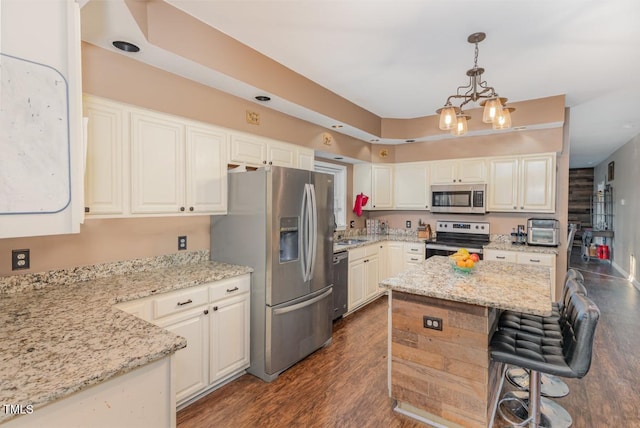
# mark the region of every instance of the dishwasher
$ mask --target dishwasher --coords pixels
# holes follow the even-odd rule
[[[333,319],[334,321],[346,313],[347,309],[348,295],[348,252],[344,251],[333,255],[333,290],[334,306]]]

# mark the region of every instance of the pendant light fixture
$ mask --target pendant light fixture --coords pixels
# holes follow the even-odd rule
[[[511,128],[511,113],[516,109],[506,106],[507,99],[498,96],[494,88],[489,86],[486,81],[481,80],[485,70],[477,65],[478,57],[478,44],[486,38],[486,34],[482,32],[470,34],[467,41],[475,45],[474,66],[466,72],[470,82],[465,86],[461,86],[457,88],[456,94],[449,96],[444,106],[435,112],[440,115],[439,126],[440,130],[450,130],[452,135],[460,136],[467,133],[467,122],[471,117],[462,112],[462,107],[469,102],[479,102],[480,106],[484,106],[482,121],[486,123],[492,123],[492,128],[498,130]],[[451,103],[454,99],[462,102],[457,107]]]

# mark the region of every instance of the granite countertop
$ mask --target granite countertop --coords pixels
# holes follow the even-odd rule
[[[552,312],[550,288],[551,274],[550,269],[542,266],[519,265],[514,263],[491,261],[478,261],[471,273],[461,273],[453,270],[449,258],[442,256],[433,256],[422,263],[391,278],[381,281],[382,286],[393,291],[413,294],[501,309],[546,316]]]
[[[41,287],[21,288],[16,292],[7,292],[0,294],[0,371],[0,403],[41,406],[171,354],[186,346],[186,340],[112,306],[117,303],[249,273],[251,268],[210,261],[202,261],[176,266],[166,266],[139,272],[128,272],[60,285],[49,285]],[[0,411],[0,423],[13,416]]]
[[[333,250],[334,254],[340,252],[372,244],[377,242],[390,241],[399,242],[422,243],[426,243],[426,238],[419,238],[415,235],[397,234],[380,234],[378,235],[360,235],[345,237],[345,239],[353,239],[362,240],[363,242],[345,245],[343,244],[338,244],[334,240],[334,248]]]
[[[511,243],[511,242],[508,236],[506,239],[496,239],[492,240],[489,244],[484,246],[483,249],[487,249],[504,251],[525,252],[543,254],[549,254],[558,255],[558,248],[556,247],[538,246],[526,245],[515,245]]]

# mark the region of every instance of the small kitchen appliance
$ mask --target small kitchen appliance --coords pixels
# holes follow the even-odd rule
[[[453,185],[432,185],[430,189],[432,197],[431,213],[451,213],[484,214],[486,211],[486,184],[457,184]]]
[[[529,218],[527,224],[527,245],[557,247],[559,244],[559,222],[555,219],[545,219]]]
[[[483,257],[483,246],[488,244],[490,240],[490,230],[488,222],[473,222],[451,221],[436,221],[436,238],[426,241],[426,258],[436,255],[448,256],[454,253],[461,248],[466,248],[469,252],[478,254],[481,260]]]

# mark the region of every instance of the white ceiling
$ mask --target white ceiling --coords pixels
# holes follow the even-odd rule
[[[503,96],[515,101],[565,94],[567,106],[571,107],[570,136],[570,167],[584,167],[596,165],[640,132],[639,86],[635,85],[640,64],[640,0],[333,0],[211,0],[166,0],[173,5],[380,117],[391,118],[412,118],[433,114],[458,87],[467,84],[466,70],[473,66],[474,46],[466,42],[468,34],[480,31],[487,33],[487,39],[479,45],[478,65],[485,68],[484,79]],[[82,39],[114,51],[111,42],[117,38],[129,40],[143,47],[137,59],[251,100],[260,90],[147,44],[122,0],[91,0],[82,10]],[[331,120],[285,100],[273,100],[268,106],[327,127]],[[373,136],[348,127],[342,131],[367,141]]]

